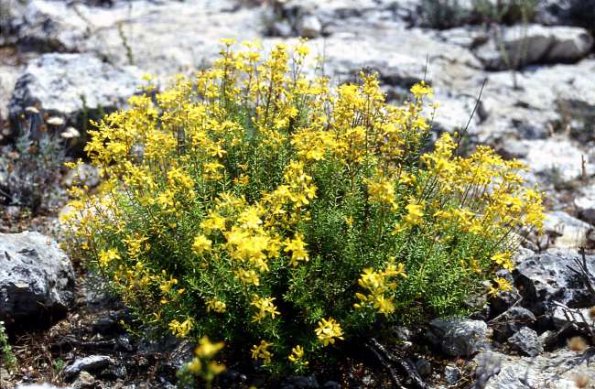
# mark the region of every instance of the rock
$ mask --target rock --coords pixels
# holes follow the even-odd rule
[[[482,142],[491,142],[508,138],[519,140],[547,140],[561,123],[571,123],[571,135],[581,143],[572,143],[574,151],[579,153],[576,159],[580,168],[581,161],[579,145],[586,139],[593,139],[593,134],[588,123],[593,122],[595,103],[595,80],[591,76],[595,70],[595,60],[585,59],[574,65],[563,64],[551,66],[532,67],[516,73],[506,72],[489,73],[486,87],[482,96],[482,107],[486,113],[479,129]],[[553,137],[554,141],[562,140],[567,143],[566,137]],[[520,146],[530,149],[534,146],[527,142]],[[453,84],[453,88],[460,88],[460,77],[458,81]],[[541,147],[540,142],[536,142],[535,147]],[[527,154],[523,152],[523,157]]]
[[[499,154],[508,159],[520,159],[524,158],[528,155],[530,148],[527,142],[520,141],[516,139],[506,139],[496,148]]]
[[[595,234],[593,226],[569,215],[561,211],[547,213],[544,223],[544,233],[548,236],[550,247],[563,248],[592,247],[595,243]]]
[[[574,204],[578,212],[579,218],[592,225],[595,225],[595,184],[594,184],[581,188],[578,193],[574,200]]]
[[[535,357],[520,357],[491,352],[489,357],[485,357],[487,353],[481,353],[474,359],[479,365],[476,371],[476,377],[485,378],[485,389],[521,389],[542,388],[573,389],[577,388],[575,381],[578,376],[584,376],[591,382],[595,382],[595,370],[588,364],[591,359],[588,355],[577,354],[564,348],[554,352],[540,355]],[[489,369],[481,368],[482,364],[486,366],[485,359],[492,361],[491,364],[487,364]]]
[[[300,36],[307,38],[316,38],[320,36],[322,32],[322,25],[320,21],[316,16],[312,15],[305,15],[302,19],[299,25],[298,30]]]
[[[15,44],[29,50],[34,50],[42,52],[60,51],[72,52],[80,49],[82,42],[88,35],[90,24],[73,7],[69,7],[65,2],[43,1],[32,1],[11,3],[10,13],[6,19],[6,27],[7,34],[2,34],[0,41],[6,44]]]
[[[498,33],[486,44],[479,47],[475,53],[487,70],[503,70],[511,68],[519,68],[531,64],[556,63],[570,63],[575,62],[588,55],[593,44],[593,38],[584,28],[561,26],[543,26],[534,24],[529,26],[520,25],[505,27],[503,33]]]
[[[220,38],[235,38],[240,41],[260,38],[263,27],[263,14],[266,7],[238,7],[238,2],[234,0],[186,0],[175,2],[142,1],[126,2],[118,2],[111,9],[102,9],[81,5],[77,7],[80,13],[93,22],[90,35],[81,51],[98,53],[102,57],[108,58],[110,62],[120,66],[133,64],[144,71],[163,77],[163,81],[170,81],[170,77],[178,73],[192,74],[195,70],[211,63],[221,49]]]
[[[100,371],[105,368],[114,363],[114,362],[110,356],[102,355],[87,356],[89,357],[78,358],[70,365],[63,370],[65,377],[69,378],[73,378],[83,371],[90,372],[88,373]]]
[[[63,317],[74,301],[74,291],[75,277],[73,268],[69,259],[54,240],[36,232],[25,232],[17,234],[0,234],[0,320],[6,321],[7,327],[15,327],[24,328],[30,325],[39,325],[48,324]]]
[[[490,323],[494,330],[494,335],[497,340],[502,342],[509,338],[516,333],[522,328],[526,326],[533,325],[537,320],[536,316],[529,310],[520,306],[514,306],[509,309]]]
[[[75,168],[68,171],[63,180],[63,185],[67,187],[71,187],[76,185],[81,186],[85,186],[89,188],[93,188],[97,186],[100,182],[99,173],[96,167],[88,164],[79,164]]]
[[[489,40],[489,36],[484,29],[473,26],[466,26],[462,27],[436,31],[437,38],[449,43],[461,46],[469,49],[473,49],[485,43]]]
[[[432,124],[434,128],[440,132],[449,132],[460,131],[464,129],[471,115],[476,104],[477,99],[468,95],[454,95],[450,93],[438,93],[435,98],[439,105],[434,114]],[[483,108],[481,102],[471,121],[468,131],[469,135],[474,135],[476,125],[482,121]],[[431,108],[428,107],[427,112],[428,117],[432,117]]]
[[[293,376],[288,378],[284,379],[280,386],[281,389],[316,389],[321,388],[315,376]]]
[[[276,21],[271,24],[270,30],[268,33],[269,35],[273,36],[286,37],[284,38],[291,37],[293,34],[293,28],[287,21],[283,20],[281,21]]]
[[[517,350],[526,355],[532,357],[536,356],[543,352],[543,346],[539,337],[537,333],[533,330],[527,327],[522,327],[519,331],[509,338],[508,341],[512,348]]]
[[[524,141],[529,146],[529,151],[525,158],[532,171],[544,179],[557,184],[567,183],[583,176],[583,168],[586,175],[589,176],[595,173],[595,166],[592,161],[588,160],[586,154],[571,142],[563,137],[553,137],[549,139]],[[581,156],[586,160],[584,165]]]
[[[432,367],[430,362],[424,358],[420,358],[415,362],[415,366],[418,373],[422,378],[431,376],[432,371]]]
[[[176,370],[180,369],[183,365],[191,360],[193,356],[194,346],[191,342],[187,341],[180,341],[177,345],[173,351],[169,355],[167,364],[172,367]]]
[[[47,383],[42,383],[40,384],[21,384],[17,385],[15,389],[66,389],[70,388],[74,389],[76,388],[68,387],[60,387]]]
[[[407,89],[415,83],[425,79],[433,84],[440,84],[445,90],[452,84],[452,73],[459,73],[462,78],[472,73],[470,67],[480,66],[470,52],[462,47],[434,40],[426,33],[419,29],[406,30],[350,29],[336,34],[324,41],[319,39],[310,43],[313,48],[313,53],[324,54],[325,60],[325,71],[339,81],[353,80],[362,68],[378,72],[381,80],[385,85],[396,86]],[[399,51],[394,51],[394,42],[399,42]],[[428,58],[427,53],[431,53]]]
[[[538,316],[550,311],[552,302],[557,301],[572,307],[588,305],[592,298],[575,274],[569,267],[576,268],[575,260],[579,255],[573,251],[560,249],[552,249],[528,258],[518,265],[515,271],[516,284],[523,296],[523,304]],[[595,274],[595,256],[589,255],[587,259],[587,265],[591,274]]]
[[[126,67],[118,68],[103,62],[91,54],[45,54],[30,63],[18,80],[10,102],[10,117],[13,122],[17,122],[27,107],[38,105],[48,114],[66,119],[68,124],[81,128],[88,124],[83,119],[98,117],[101,113],[112,111],[124,105],[129,97],[138,92],[138,88],[141,82],[140,72],[135,67]]]
[[[8,110],[10,98],[16,84],[17,80],[23,69],[23,66],[17,65],[2,65],[0,62],[0,130],[2,130],[2,118],[8,119]],[[0,141],[2,141],[2,137],[0,133]]]
[[[72,384],[73,389],[92,389],[96,387],[96,381],[94,377],[88,372],[83,370],[79,373],[77,378],[73,384],[73,386]]]
[[[593,20],[595,20],[595,0],[543,0],[538,2],[537,7],[537,21],[545,24],[554,25],[569,25],[585,27],[594,30]]]
[[[445,367],[444,374],[444,378],[447,384],[452,385],[454,385],[460,380],[461,376],[461,372],[456,366],[448,365]]]
[[[552,315],[553,322],[556,329],[562,329],[569,325],[573,325],[575,329],[581,331],[587,336],[593,331],[595,331],[595,318],[591,314],[591,308],[573,309],[567,309],[563,307],[557,306]],[[593,296],[592,303],[595,307],[595,296]],[[595,282],[595,275],[594,280]]]
[[[430,331],[428,335],[431,342],[440,347],[442,352],[450,356],[469,356],[476,353],[486,344],[487,326],[485,322],[477,320],[451,319],[434,319],[430,324]]]

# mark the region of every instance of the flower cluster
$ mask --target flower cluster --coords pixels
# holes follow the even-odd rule
[[[433,91],[427,83],[413,86],[411,99],[402,106],[387,105],[376,75],[361,73],[359,82],[332,87],[327,77],[306,76],[308,46],[302,42],[292,50],[279,44],[265,57],[255,43],[235,52],[225,40],[221,55],[211,68],[198,72],[194,78],[180,77],[169,90],[131,97],[128,110],[112,113],[99,122],[86,147],[91,162],[102,172],[102,185],[95,194],[72,188],[71,212],[62,217],[69,229],[70,251],[103,275],[141,321],[153,328],[183,338],[208,335],[222,339],[272,371],[285,366],[299,371],[353,334],[366,332],[377,321],[413,323],[436,315],[461,313],[467,307],[468,293],[487,293],[482,282],[494,278],[496,270],[512,267],[511,255],[518,241],[516,234],[542,225],[541,195],[523,186],[518,162],[503,160],[488,148],[480,147],[468,156],[458,154],[458,138],[444,134],[429,153],[430,125],[422,112]],[[500,291],[507,285],[497,280]]]

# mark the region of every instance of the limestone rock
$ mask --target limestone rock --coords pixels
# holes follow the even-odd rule
[[[125,67],[119,68],[103,62],[91,54],[45,54],[29,64],[18,80],[10,102],[10,115],[13,121],[17,121],[27,107],[37,105],[50,115],[65,118],[68,124],[75,125],[83,116],[90,117],[96,116],[101,112],[108,112],[124,105],[129,97],[138,92],[138,88],[141,82],[141,74],[135,67]]]
[[[37,232],[26,232],[17,234],[0,234],[0,320],[5,320],[8,326],[28,326],[27,320],[34,319],[36,325],[51,322],[64,316],[74,300],[74,272],[71,262],[55,241]]]
[[[481,60],[485,67],[490,70],[502,70],[512,68],[519,68],[529,64],[558,63],[573,63],[588,55],[593,44],[593,39],[587,30],[578,27],[556,26],[543,26],[535,24],[530,26],[518,25],[504,28],[503,32],[495,35],[488,43],[479,47],[476,52],[477,57]]]
[[[523,304],[536,314],[542,314],[548,312],[552,309],[552,302],[557,301],[572,307],[577,306],[582,306],[589,303],[591,297],[586,289],[578,279],[576,274],[568,267],[577,268],[574,260],[579,254],[571,250],[553,249],[543,253],[530,257],[520,263],[515,271],[516,282],[523,295]],[[595,275],[595,256],[587,256],[587,265],[591,273]]]
[[[540,339],[538,335],[534,330],[527,327],[522,327],[520,330],[508,339],[508,343],[515,349],[519,351],[525,355],[532,357],[536,356],[543,352],[543,346]]]
[[[434,319],[430,324],[430,329],[429,338],[434,344],[438,345],[445,354],[451,356],[469,356],[478,352],[486,343],[487,330],[487,326],[485,322],[477,320],[449,319]]]

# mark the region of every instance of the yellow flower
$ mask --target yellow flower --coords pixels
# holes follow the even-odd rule
[[[268,297],[268,298],[263,297],[259,297],[255,295],[252,300],[250,305],[255,307],[257,310],[253,317],[253,321],[260,322],[269,315],[270,315],[273,320],[280,312],[276,310],[276,307],[273,302],[275,298]]]
[[[414,96],[416,98],[421,98],[427,95],[428,96],[433,96],[433,92],[432,88],[423,81],[422,81],[418,83],[417,83],[411,88],[411,92]]]
[[[116,249],[110,249],[106,250],[102,250],[99,252],[99,256],[98,261],[100,266],[102,267],[106,267],[114,260],[120,259],[120,255]]]
[[[261,359],[266,364],[270,364],[271,360],[273,354],[269,351],[269,347],[273,344],[263,340],[262,339],[259,345],[254,345],[251,350],[251,354],[253,359]]]
[[[510,282],[506,279],[501,277],[498,277],[494,279],[496,286],[490,286],[488,292],[491,296],[496,296],[498,293],[503,292],[511,291],[513,288]]]
[[[404,222],[409,225],[417,225],[423,222],[424,211],[424,207],[423,203],[419,202],[416,200],[412,199],[409,204],[405,207],[408,213],[404,218]]]
[[[224,302],[217,299],[209,299],[211,300],[207,300],[206,304],[207,308],[207,312],[213,311],[218,313],[222,313],[226,311],[226,305]]]
[[[211,358],[225,346],[223,342],[212,343],[206,335],[199,340],[199,345],[195,348],[194,352],[197,357],[208,359]]]
[[[294,267],[298,265],[300,260],[306,262],[309,260],[308,253],[306,250],[306,244],[303,240],[303,235],[297,232],[294,239],[289,239],[285,241],[285,245],[284,252],[291,252],[290,265]]]
[[[493,255],[491,259],[496,263],[503,268],[507,270],[512,270],[514,266],[511,258],[511,254],[508,252],[501,252],[503,253],[498,253],[494,255]]]
[[[179,338],[183,338],[187,336],[192,329],[193,328],[193,324],[192,320],[188,318],[182,322],[180,322],[176,319],[172,320],[169,324],[169,328],[173,335]]]
[[[201,222],[200,227],[205,230],[210,232],[211,231],[224,231],[226,226],[226,219],[217,213],[218,212],[211,211],[205,219]]]
[[[318,323],[318,328],[316,328],[315,332],[319,341],[325,346],[330,344],[334,344],[336,339],[343,340],[343,332],[339,323],[333,318],[327,319],[321,319]]]
[[[258,274],[253,270],[238,269],[235,274],[238,279],[245,285],[250,285],[259,286],[260,284],[260,280]]]
[[[298,345],[294,347],[293,346],[291,354],[288,357],[289,361],[295,364],[299,363],[303,363],[302,358],[303,360],[304,354],[304,350],[302,346]]]
[[[203,235],[202,234],[195,237],[192,247],[194,253],[198,254],[196,255],[201,255],[206,252],[210,250],[211,250],[212,245],[212,241]]]

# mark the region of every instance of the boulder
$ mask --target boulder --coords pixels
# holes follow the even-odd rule
[[[579,218],[592,225],[595,225],[595,184],[594,184],[581,188],[578,193],[574,200],[574,204],[578,212]]]
[[[73,378],[83,371],[90,372],[96,372],[101,370],[107,367],[114,362],[110,356],[102,355],[93,355],[85,357],[81,358],[78,358],[71,364],[65,368],[63,372],[66,378]]]
[[[92,26],[92,22],[79,13],[75,8],[70,6],[66,2],[37,0],[24,2],[12,2],[10,10],[6,18],[2,18],[5,22],[4,31],[8,32],[0,35],[0,43],[7,44],[14,44],[28,49],[32,49],[41,52],[50,52],[54,51],[67,52],[74,52],[79,50],[84,39],[88,37]]]
[[[434,345],[439,346],[442,352],[449,356],[470,356],[478,352],[487,343],[487,325],[484,321],[476,320],[454,319],[436,319],[430,322],[430,330],[428,334],[428,338]]]
[[[572,142],[564,137],[556,136],[548,139],[528,140],[522,142],[528,145],[529,150],[525,158],[527,163],[533,172],[547,181],[557,184],[564,184],[582,177],[584,175],[589,176],[595,173],[595,164],[589,160],[586,154]]]
[[[548,237],[550,247],[562,248],[592,247],[595,243],[595,227],[585,222],[573,217],[562,211],[557,211],[545,214],[544,226],[543,230]]]
[[[50,323],[65,316],[67,311],[74,301],[74,293],[75,277],[73,268],[69,259],[54,240],[36,232],[26,232],[17,234],[0,234],[0,320],[6,321],[7,327],[13,327],[25,328],[32,325],[37,326]]]
[[[544,354],[534,357],[525,357],[506,355],[495,352],[481,352],[475,359],[478,365],[475,374],[478,380],[477,387],[488,389],[523,389],[542,388],[573,389],[577,388],[575,382],[578,377],[583,377],[595,383],[595,372],[590,363],[592,358],[582,353],[576,353],[564,348],[551,353]]]
[[[576,273],[572,269],[578,268],[575,259],[579,258],[579,254],[574,251],[559,249],[551,249],[544,253],[529,257],[518,265],[515,271],[516,283],[523,296],[523,304],[533,312],[538,315],[553,311],[553,300],[572,307],[588,306],[592,298]],[[590,273],[595,275],[595,256],[589,255],[586,260]]]
[[[526,326],[534,324],[537,320],[536,316],[529,310],[520,306],[513,306],[501,315],[491,321],[490,324],[494,331],[495,338],[500,341],[504,341],[512,336]]]
[[[319,19],[314,15],[305,15],[301,20],[298,27],[298,32],[301,37],[310,38],[315,38],[319,37],[322,33],[322,25]]]
[[[535,357],[543,352],[543,346],[541,340],[535,330],[523,326],[520,330],[508,339],[508,343],[513,349],[517,350],[523,354],[531,357]]]
[[[593,332],[595,332],[595,318],[590,308],[580,308],[574,309],[557,306],[552,315],[553,322],[556,329],[563,329],[568,326],[573,326],[575,330],[579,331],[588,337]],[[595,297],[594,295],[592,303],[595,304]],[[595,281],[595,275],[592,280]]]
[[[476,51],[476,55],[488,70],[503,70],[513,68],[519,68],[531,64],[574,63],[588,55],[593,44],[593,39],[587,30],[579,27],[557,26],[544,26],[535,24],[526,26],[522,24],[504,28],[502,32],[495,33],[489,42],[479,47]]]
[[[141,84],[141,73],[134,67],[116,67],[102,61],[93,55],[89,54],[44,54],[29,64],[22,75],[18,79],[9,106],[10,115],[12,122],[18,122],[28,106],[37,106],[41,108],[43,113],[65,119],[64,125],[82,126],[87,124],[81,122],[86,118],[98,117],[103,112],[108,112],[124,105],[129,97],[138,92],[138,88]]]

